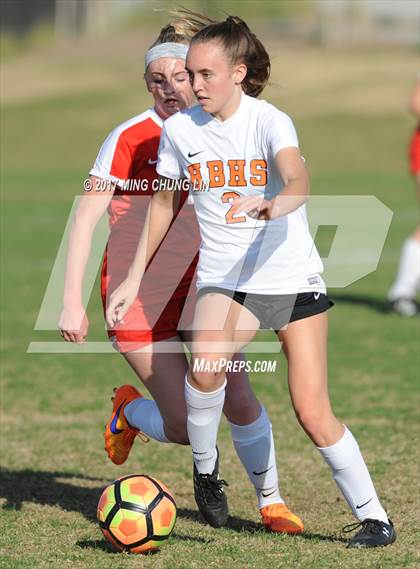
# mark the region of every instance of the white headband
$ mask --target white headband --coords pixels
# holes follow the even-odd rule
[[[173,57],[177,59],[181,59],[185,60],[188,52],[189,47],[187,45],[171,42],[167,42],[155,46],[151,48],[146,52],[145,59],[145,69],[147,69],[148,65],[155,60],[164,57]]]

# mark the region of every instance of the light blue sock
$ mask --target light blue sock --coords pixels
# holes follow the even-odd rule
[[[131,426],[141,431],[151,438],[157,441],[166,443],[170,442],[165,433],[163,420],[161,414],[155,401],[153,400],[140,397],[127,404],[124,411],[124,415],[130,426]]]

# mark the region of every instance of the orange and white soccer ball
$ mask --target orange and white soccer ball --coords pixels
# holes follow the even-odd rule
[[[174,498],[171,493],[165,485],[151,476],[140,474],[132,474],[118,479],[104,489],[98,504],[97,516],[102,533],[111,544],[119,551],[126,551],[134,553],[146,553],[158,549],[171,533],[176,522],[176,506]]]

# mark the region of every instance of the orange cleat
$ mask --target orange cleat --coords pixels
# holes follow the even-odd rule
[[[260,511],[262,517],[262,521],[266,529],[274,532],[292,534],[298,534],[303,532],[304,527],[302,520],[296,515],[292,513],[284,503],[275,503],[261,508]]]
[[[118,388],[114,388],[114,397],[111,398],[113,402],[113,411],[110,419],[105,428],[104,436],[105,442],[105,449],[111,461],[115,464],[119,465],[124,463],[127,459],[133,444],[136,436],[140,436],[144,442],[148,442],[149,438],[142,432],[130,426],[125,418],[124,411],[127,404],[138,398],[143,397],[136,388],[130,385],[124,385]]]

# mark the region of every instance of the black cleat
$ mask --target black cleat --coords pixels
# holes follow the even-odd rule
[[[228,507],[226,495],[223,490],[223,486],[228,486],[227,482],[219,478],[219,453],[217,448],[217,457],[214,470],[212,474],[200,474],[194,464],[193,476],[194,482],[194,493],[196,503],[200,512],[207,522],[213,527],[218,528],[226,524],[228,516]]]
[[[347,546],[347,548],[366,548],[386,546],[392,543],[396,540],[396,533],[392,522],[390,519],[388,524],[380,520],[367,518],[361,522],[349,525],[343,528],[344,533],[352,531],[358,527],[362,528],[358,532],[350,541]]]

